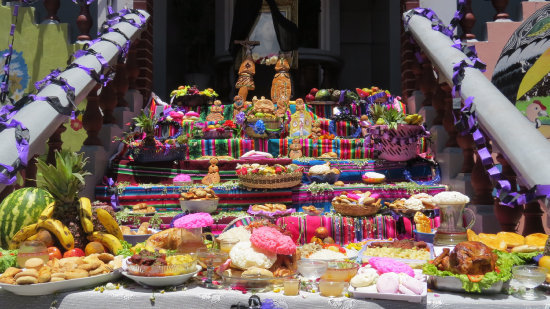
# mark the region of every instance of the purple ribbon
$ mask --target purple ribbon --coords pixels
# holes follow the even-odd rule
[[[120,210],[119,206],[119,202],[116,185],[115,181],[111,178],[104,177],[104,182],[108,187],[109,191],[113,193],[110,198],[111,204],[111,205],[115,211],[116,211]]]
[[[2,80],[0,84],[0,101],[3,105],[8,97],[9,89],[10,67],[13,50],[13,45],[15,36],[14,36],[18,18],[18,12],[20,3],[16,2],[14,6],[12,21],[13,21],[10,27],[8,42],[9,42],[8,52],[4,53],[5,62],[3,68],[3,75]]]

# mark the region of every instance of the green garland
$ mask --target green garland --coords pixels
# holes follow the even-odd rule
[[[202,155],[201,150],[200,143],[196,140],[193,140],[189,141],[189,155],[191,159],[196,159],[200,157]]]
[[[310,191],[312,195],[318,195],[328,191],[329,192],[333,192],[334,190],[334,186],[330,184],[326,183],[318,183],[314,182],[308,185],[307,186],[307,190],[309,193]]]

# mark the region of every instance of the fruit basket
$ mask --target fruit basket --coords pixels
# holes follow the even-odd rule
[[[406,161],[416,157],[418,150],[418,140],[425,135],[425,129],[421,126],[415,125],[399,124],[396,129],[391,129],[386,125],[375,125],[370,128],[372,138],[381,145],[379,158],[391,161]]]

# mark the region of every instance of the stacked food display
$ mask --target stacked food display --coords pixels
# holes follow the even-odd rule
[[[304,100],[274,102],[264,97],[247,101],[238,96],[232,104],[222,105],[211,88],[201,91],[193,86],[183,86],[172,92],[172,103],[161,108],[150,108],[134,119],[135,129],[123,139],[126,144],[113,163],[108,181],[97,188],[96,203],[77,196],[84,182],[86,158],[70,152],[58,152],[55,166],[39,161],[39,188],[21,189],[8,196],[0,206],[0,243],[4,249],[0,258],[0,288],[18,295],[44,295],[72,289],[97,287],[110,281],[116,289],[131,290],[117,284],[120,274],[146,289],[180,287],[188,291],[225,289],[240,293],[278,293],[282,297],[300,296],[315,299],[346,297],[355,299],[362,304],[374,299],[425,303],[432,293],[517,293],[518,297],[541,297],[541,292],[522,294],[521,285],[530,288],[550,280],[550,251],[543,252],[549,237],[541,233],[524,236],[514,233],[483,234],[471,231],[472,223],[465,226],[468,197],[440,183],[438,166],[432,160],[421,115],[407,113],[399,98],[375,87],[354,90],[313,89]]]

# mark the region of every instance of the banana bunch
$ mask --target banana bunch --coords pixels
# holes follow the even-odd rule
[[[424,120],[422,116],[418,114],[410,114],[405,117],[405,122],[410,125],[420,125],[422,124]]]
[[[123,236],[118,224],[108,211],[100,208],[94,209],[99,221],[105,228],[108,233],[94,231],[92,206],[89,198],[81,197],[77,207],[81,225],[84,231],[88,236],[88,240],[100,242],[115,255],[122,247],[121,240],[123,240]],[[73,249],[75,243],[73,235],[67,227],[59,220],[52,218],[55,208],[55,203],[53,202],[42,211],[37,222],[24,227],[13,236],[9,248],[12,249],[17,249],[24,240],[36,240],[40,229],[46,230],[58,239],[63,248],[67,250]]]

